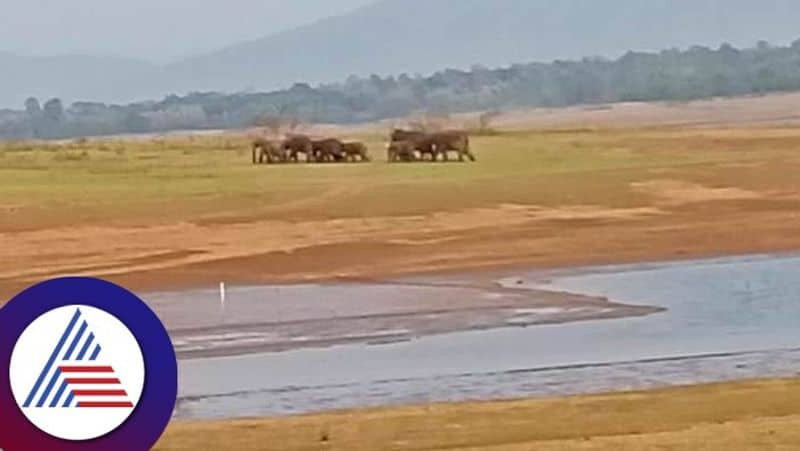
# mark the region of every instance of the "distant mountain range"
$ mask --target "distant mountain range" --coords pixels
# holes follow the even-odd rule
[[[68,102],[78,100],[121,102],[197,91],[242,92],[274,89],[302,81],[313,83],[342,80],[350,75],[428,73],[447,67],[466,68],[476,64],[490,66],[588,56],[618,56],[628,50],[652,50],[701,44],[715,47],[726,41],[738,46],[750,46],[761,40],[784,44],[800,36],[800,10],[795,0],[558,0],[382,0],[351,13],[163,66],[127,59],[82,56],[24,57],[0,53],[0,106],[19,108],[26,97],[33,95],[42,99],[57,96]]]

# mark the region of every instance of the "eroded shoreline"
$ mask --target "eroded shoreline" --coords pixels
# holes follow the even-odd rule
[[[466,276],[459,279],[436,277],[365,283],[340,283],[236,287],[228,288],[224,308],[216,290],[192,290],[181,292],[152,293],[144,296],[167,325],[180,360],[275,352],[353,344],[383,344],[407,341],[421,337],[460,332],[642,316],[662,311],[661,307],[621,304],[604,298],[542,290],[523,286],[515,287],[477,277]]]

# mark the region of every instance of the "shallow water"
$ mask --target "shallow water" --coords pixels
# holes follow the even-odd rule
[[[290,414],[340,408],[434,401],[470,400],[579,393],[758,377],[787,376],[800,372],[800,256],[768,256],[648,265],[608,267],[552,273],[550,283],[542,285],[542,272],[510,274],[501,281],[523,286],[606,296],[617,301],[664,306],[669,311],[645,317],[557,325],[475,331],[420,338],[409,342],[373,346],[355,345],[228,358],[182,361],[178,417],[231,417]]]

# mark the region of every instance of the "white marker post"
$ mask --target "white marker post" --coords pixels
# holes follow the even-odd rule
[[[220,282],[219,288],[220,290],[220,306],[221,310],[224,314],[225,311],[226,305],[226,287],[224,282]]]

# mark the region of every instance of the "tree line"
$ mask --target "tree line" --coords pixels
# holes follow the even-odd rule
[[[299,83],[288,89],[262,93],[192,93],[184,96],[170,95],[161,100],[115,105],[93,102],[76,102],[66,107],[58,98],[42,102],[31,97],[20,110],[0,110],[0,137],[7,139],[56,138],[180,130],[227,129],[282,122],[354,123],[404,116],[418,111],[437,114],[530,107],[560,107],[581,104],[602,104],[627,101],[684,101],[714,97],[759,94],[800,90],[800,39],[788,46],[774,46],[762,41],[752,48],[738,49],[726,43],[715,49],[699,46],[683,50],[673,49],[657,52],[629,52],[617,59],[587,58],[577,61],[519,64],[497,69],[475,66],[468,70],[447,69],[428,76],[415,75],[350,77],[345,82],[315,86]]]

